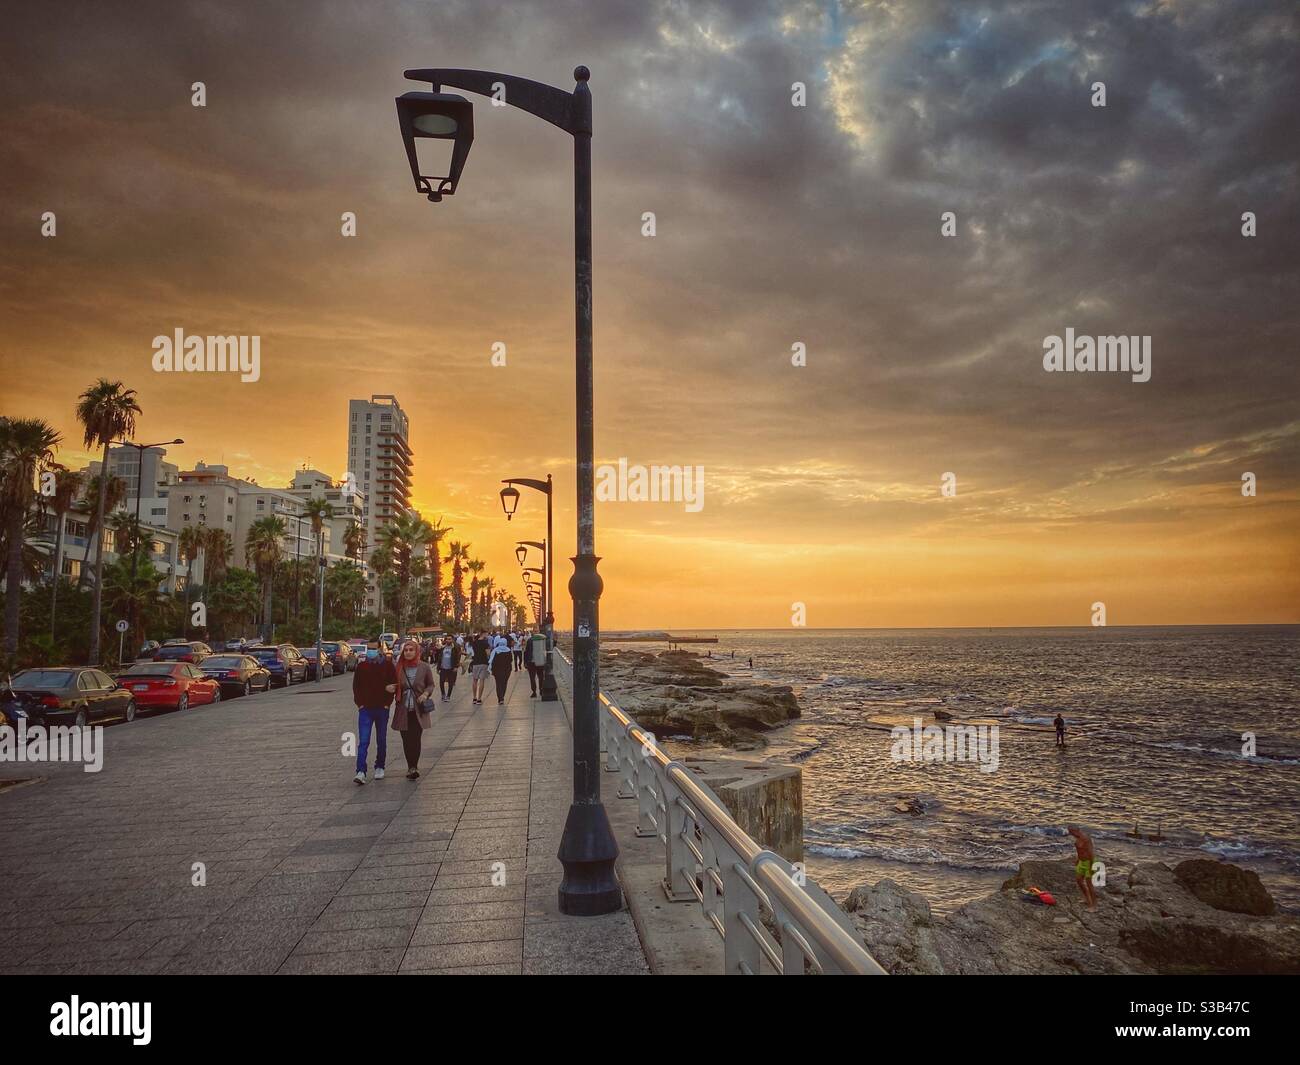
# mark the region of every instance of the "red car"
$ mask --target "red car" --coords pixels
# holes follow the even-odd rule
[[[154,662],[135,664],[117,678],[119,685],[131,693],[139,709],[186,709],[190,706],[219,702],[221,698],[220,684],[189,663]]]

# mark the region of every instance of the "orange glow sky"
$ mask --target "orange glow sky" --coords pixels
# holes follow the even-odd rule
[[[801,601],[810,627],[1084,625],[1100,600],[1112,625],[1300,622],[1295,144],[1279,114],[1297,95],[1285,26],[1246,19],[1227,27],[1169,4],[1099,30],[1014,3],[982,24],[926,6],[770,4],[557,4],[321,6],[319,18],[203,5],[137,4],[126,20],[96,5],[77,6],[75,40],[35,12],[20,13],[0,51],[3,260],[0,264],[0,412],[46,418],[65,434],[67,464],[85,463],[73,410],[78,392],[103,375],[137,388],[144,413],[137,439],[186,438],[167,457],[187,469],[200,459],[276,487],[304,463],[343,477],[348,398],[394,392],[411,419],[417,509],[452,526],[508,590],[521,593],[512,544],[544,534],[543,498],[527,491],[509,525],[495,497],[501,477],[556,475],[559,625],[569,623],[565,589],[574,540],[571,147],[559,130],[476,98],[477,136],[459,193],[435,206],[413,193],[392,104],[407,66],[498,67],[568,87],[575,62],[594,71],[596,461],[704,466],[705,504],[598,503],[603,628],[785,627]],[[153,372],[151,338],[175,330],[261,335],[261,381]],[[1071,326],[1079,333],[1152,335],[1153,379],[1043,372],[1042,338]],[[1101,76],[1112,86],[1112,107],[1088,108],[1086,85]],[[1238,215],[1256,209],[1261,233],[1243,239]],[[790,107],[790,84],[808,83],[808,108]],[[340,236],[341,212],[357,212],[359,236]],[[189,85],[205,80],[209,106],[191,107]],[[58,237],[40,237],[41,212],[57,213]],[[943,210],[957,213],[958,236],[938,235]],[[1244,471],[1258,476],[1258,497],[1240,495]],[[656,212],[657,236],[641,236],[642,212]],[[808,366],[791,366],[792,343],[807,344]],[[489,364],[495,341],[507,344],[507,366]],[[946,471],[957,474],[957,497],[939,494]]]

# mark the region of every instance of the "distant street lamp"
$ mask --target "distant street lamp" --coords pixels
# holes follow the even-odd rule
[[[542,702],[558,701],[558,688],[553,671],[554,623],[553,588],[553,560],[549,545],[553,543],[553,480],[549,473],[545,481],[529,478],[511,478],[503,479],[504,488],[500,490],[501,504],[509,522],[512,518],[518,506],[520,495],[516,484],[544,493],[547,501],[547,536],[544,549],[545,591],[542,626],[547,638],[547,654],[540,694]]]
[[[406,69],[406,78],[429,83],[433,92],[407,92],[396,101],[402,135],[416,188],[434,202],[455,191],[473,138],[472,106],[460,98],[440,91],[446,86],[473,92],[527,112],[563,130],[573,137],[575,232],[575,320],[577,547],[569,590],[573,600],[573,796],[558,853],[565,872],[558,891],[560,912],[571,915],[599,915],[614,912],[622,907],[622,892],[613,869],[619,852],[600,795],[602,761],[599,749],[599,599],[603,589],[595,553],[594,516],[594,418],[592,296],[592,103],[587,66],[574,68],[575,89],[571,92],[517,76],[490,71],[443,68]],[[447,177],[422,176],[414,144],[421,136],[453,140],[453,154]],[[548,613],[543,623],[553,630],[554,613]]]
[[[138,557],[141,538],[141,509],[143,482],[143,452],[154,447],[184,444],[183,438],[177,438],[172,440],[147,444],[138,444],[128,441],[114,441],[120,445],[137,449],[135,532],[132,555],[132,570],[131,591],[129,602],[130,623],[134,631],[137,622],[136,585],[138,574]],[[101,475],[108,477],[108,470],[103,470]]]
[[[527,547],[521,542],[516,549],[516,556],[519,563],[522,566],[526,559],[527,555]]]

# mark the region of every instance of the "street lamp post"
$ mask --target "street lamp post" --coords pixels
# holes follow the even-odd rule
[[[558,690],[553,669],[554,626],[553,585],[553,561],[550,546],[553,542],[553,477],[548,474],[545,481],[527,478],[506,478],[501,482],[507,486],[500,491],[501,502],[508,521],[512,519],[518,505],[519,495],[516,485],[521,485],[544,493],[547,501],[547,537],[543,548],[545,576],[544,606],[542,626],[547,639],[547,655],[541,687],[541,701],[546,702],[558,701]]]
[[[592,100],[587,66],[574,69],[575,86],[572,92],[517,76],[490,71],[435,68],[406,70],[407,79],[429,83],[433,92],[408,92],[396,100],[402,135],[416,188],[434,202],[455,192],[473,137],[472,106],[464,98],[442,92],[444,85],[476,93],[524,110],[565,131],[573,137],[575,232],[575,307],[577,548],[569,589],[573,602],[573,796],[558,854],[565,871],[558,893],[561,912],[573,915],[599,915],[620,910],[623,896],[613,869],[619,852],[600,795],[601,758],[599,750],[598,607],[603,585],[598,570],[594,531],[594,415],[592,287]],[[421,174],[414,143],[422,137],[454,141],[449,175],[431,178]]]
[[[128,441],[116,441],[119,445],[131,447],[137,450],[135,535],[133,543],[131,589],[129,601],[131,628],[135,628],[138,618],[136,599],[136,582],[138,578],[138,559],[141,536],[141,513],[143,469],[143,452],[154,447],[183,444],[185,440],[178,438],[172,440],[147,444],[138,444]],[[101,475],[105,477],[109,475],[108,470],[102,470]],[[103,536],[102,529],[98,535]],[[119,662],[122,660],[119,652]]]

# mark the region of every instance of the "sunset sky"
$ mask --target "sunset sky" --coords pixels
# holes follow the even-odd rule
[[[73,410],[78,392],[103,375],[139,391],[141,441],[184,436],[169,461],[227,463],[234,474],[280,487],[304,462],[343,477],[348,398],[394,392],[411,419],[417,509],[452,526],[508,590],[520,592],[513,542],[545,533],[542,497],[525,491],[514,523],[505,523],[496,495],[501,477],[556,475],[558,624],[567,625],[574,486],[572,147],[567,135],[519,111],[474,96],[476,137],[459,191],[436,206],[414,192],[393,108],[408,66],[483,67],[572,87],[573,66],[589,65],[594,103],[596,461],[704,466],[704,507],[622,501],[597,505],[603,628],[783,627],[803,602],[809,627],[1085,625],[1101,600],[1111,625],[1300,622],[1300,373],[1297,369],[1300,206],[1300,17],[1293,2],[775,3],[672,0],[269,4],[144,1],[10,6],[0,47],[0,414],[45,417],[65,434],[65,464],[85,463]],[[261,335],[261,381],[153,372],[151,339],[180,327],[188,333]],[[1151,336],[1152,378],[1043,371],[1043,339],[1065,332]],[[339,234],[344,211],[357,213],[358,236]],[[807,107],[791,106],[792,83],[807,84]],[[44,211],[56,213],[57,237],[41,237]],[[207,107],[191,106],[193,82],[206,83]],[[1242,497],[1244,472],[1257,475],[1258,496]],[[943,212],[955,212],[956,236],[941,236]],[[957,496],[940,495],[944,473],[956,474]],[[1106,107],[1091,106],[1094,82],[1106,84]],[[655,212],[656,236],[642,236],[642,213]],[[1256,214],[1257,236],[1241,235],[1245,211]],[[793,344],[806,344],[807,366],[791,365]]]

